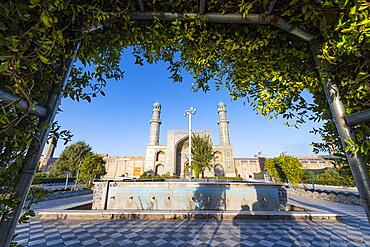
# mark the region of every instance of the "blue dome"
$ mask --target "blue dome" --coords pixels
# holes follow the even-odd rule
[[[155,102],[153,105],[153,107],[156,106],[161,106],[159,102]]]
[[[218,107],[224,107],[225,105],[225,103],[221,101],[221,102],[218,103]]]

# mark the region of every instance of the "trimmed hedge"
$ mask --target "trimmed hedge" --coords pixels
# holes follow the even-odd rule
[[[66,179],[67,178],[37,178],[35,177],[32,184],[47,184],[51,183],[49,184],[58,183],[65,183]],[[75,180],[75,178],[70,178],[69,177],[68,182],[74,182]]]
[[[308,170],[305,170],[305,173],[302,180],[305,183],[310,184],[312,183],[311,178],[312,177],[314,178],[314,182],[315,184],[326,185],[341,186],[354,187],[355,183],[353,177],[344,173],[341,173],[340,170],[333,168],[328,168],[330,169],[326,169],[323,173],[316,174],[312,171]]]

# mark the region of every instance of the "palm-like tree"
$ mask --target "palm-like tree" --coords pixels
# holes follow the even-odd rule
[[[207,169],[211,170],[213,166],[212,167],[211,161],[213,160],[214,154],[210,137],[209,135],[203,136],[198,135],[200,134],[193,134],[192,139],[192,146],[191,150],[192,156],[192,164],[191,168],[194,172],[195,178],[199,178],[200,173],[203,179],[204,177],[204,173],[205,169]]]

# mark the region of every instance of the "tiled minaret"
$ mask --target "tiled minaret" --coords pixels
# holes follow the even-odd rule
[[[153,104],[152,111],[152,117],[150,123],[150,130],[149,145],[159,145],[159,141],[160,123],[161,125],[160,119],[160,115],[161,107],[160,103],[157,102]]]
[[[48,145],[45,151],[40,160],[39,169],[39,171],[44,172],[49,172],[52,164],[55,159],[53,159],[54,152],[57,144],[57,139],[56,141],[50,140]]]
[[[218,105],[218,118],[219,132],[220,144],[221,146],[230,145],[229,128],[228,123],[229,125],[229,122],[226,113],[226,105],[222,102],[221,101]]]

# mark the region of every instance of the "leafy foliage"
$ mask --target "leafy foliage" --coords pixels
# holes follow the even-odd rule
[[[87,155],[83,161],[79,169],[79,171],[77,181],[79,183],[85,184],[86,188],[90,188],[94,179],[99,177],[105,174],[105,162],[101,156],[96,154],[92,154],[94,155]]]
[[[204,171],[207,169],[211,170],[213,167],[211,163],[214,156],[211,139],[208,135],[204,136],[200,136],[199,134],[193,134],[191,139],[192,143],[191,151],[192,155],[192,164],[190,168],[194,171],[195,178],[199,178],[200,173],[203,179],[204,177]]]
[[[180,177],[176,175],[172,175],[168,173],[160,175],[153,175],[152,173],[144,172],[142,172],[144,173],[140,175],[140,179],[176,179]]]
[[[63,176],[65,172],[71,172],[73,177],[76,175],[80,168],[84,160],[87,156],[92,155],[92,149],[89,145],[82,141],[80,141],[68,146],[63,150],[58,159],[53,165],[52,168],[52,174],[55,176]]]
[[[31,109],[33,104],[45,105],[48,95],[59,90],[62,73],[66,67],[76,40],[83,40],[78,56],[79,66],[73,68],[72,75],[62,95],[73,99],[90,101],[98,95],[105,95],[103,89],[109,79],[121,79],[124,73],[119,63],[126,47],[132,47],[136,63],[167,61],[173,81],[182,81],[181,71],[189,71],[195,79],[193,84],[194,91],[201,90],[208,91],[212,83],[219,89],[228,89],[232,98],[243,100],[260,114],[270,117],[282,116],[288,120],[287,124],[297,126],[307,121],[321,121],[322,127],[313,129],[313,133],[321,135],[324,143],[314,143],[314,151],[329,151],[344,158],[344,151],[362,153],[366,164],[370,164],[370,125],[363,124],[355,127],[357,143],[347,143],[346,150],[342,147],[331,115],[326,102],[309,45],[298,38],[271,26],[249,26],[242,24],[224,24],[206,23],[203,16],[187,17],[170,22],[155,18],[151,21],[134,21],[128,13],[139,10],[138,1],[105,0],[75,1],[55,1],[45,0],[15,1],[5,0],[0,3],[0,87],[25,100]],[[369,6],[366,1],[330,0],[311,1],[279,0],[268,19],[273,23],[276,16],[282,16],[289,22],[314,35],[319,45],[320,67],[337,86],[347,114],[357,112],[368,108],[370,95],[369,72],[370,43]],[[43,126],[39,126],[37,118],[20,109],[16,103],[1,106],[0,117],[0,206],[6,205],[10,210],[18,203],[14,193],[25,155],[31,142]],[[208,13],[239,14],[245,17],[252,13],[266,13],[270,0],[240,1],[208,0],[207,9]],[[144,1],[144,9],[149,12],[198,12],[198,0]],[[53,133],[67,140],[71,137],[68,131],[63,132],[55,123]],[[314,101],[309,102],[301,96],[304,89],[313,94]]]
[[[288,182],[294,185],[298,184],[301,180],[304,173],[304,171],[302,165],[298,159],[290,156],[282,156],[278,157],[266,159],[265,168],[273,179],[278,182]]]
[[[309,184],[313,183],[312,182],[311,178],[313,178],[315,184],[327,185],[342,186],[355,186],[355,183],[353,178],[349,172],[343,171],[340,169],[332,168],[328,168],[330,169],[326,169],[324,172],[317,174],[313,174],[315,173],[309,171],[305,171],[305,173],[303,179],[305,183]]]

